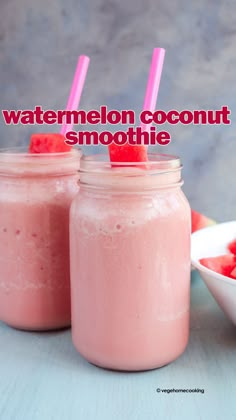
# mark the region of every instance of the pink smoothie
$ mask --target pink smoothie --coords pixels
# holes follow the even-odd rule
[[[0,176],[0,265],[1,269],[0,280],[0,319],[12,326],[25,329],[41,330],[59,328],[70,325],[70,288],[69,265],[69,210],[71,202],[78,190],[78,174],[75,168],[80,164],[73,162],[73,168],[63,170],[64,164],[60,161],[59,168],[50,163],[48,167],[53,170],[47,171],[47,165],[35,173],[35,167],[22,169],[22,161],[17,174],[17,165],[13,173]]]
[[[190,210],[187,200],[179,187],[148,191],[144,193],[119,191],[113,186],[113,192],[100,189],[89,189],[82,184],[79,194],[72,204],[70,225],[71,239],[72,322],[73,342],[80,353],[92,363],[112,369],[129,370],[145,370],[163,366],[178,357],[184,350],[188,342],[189,330],[190,255]],[[162,182],[166,181],[166,176],[162,176]]]

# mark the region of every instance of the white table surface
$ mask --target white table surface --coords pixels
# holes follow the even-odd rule
[[[17,331],[0,323],[0,420],[154,420],[158,419],[205,420],[236,420],[236,328],[225,317],[211,296],[196,271],[192,275],[191,300],[191,328],[190,341],[187,349],[183,355],[173,363],[161,369],[140,373],[119,373],[98,368],[88,363],[76,352],[71,341],[71,330],[49,333],[34,333]],[[204,389],[204,393],[174,393],[156,392],[156,388],[183,389]]]

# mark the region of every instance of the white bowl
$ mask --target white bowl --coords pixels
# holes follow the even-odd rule
[[[227,246],[231,240],[236,239],[236,221],[218,224],[217,224],[198,231],[192,234],[191,245],[191,256],[192,264],[199,272],[207,287],[227,317],[236,325],[236,281],[213,271],[200,264],[199,259],[221,255],[228,253]]]

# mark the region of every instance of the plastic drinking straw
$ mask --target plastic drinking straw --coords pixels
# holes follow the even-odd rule
[[[153,112],[155,111],[160,82],[165,54],[165,50],[162,48],[155,48],[153,52],[151,64],[149,74],[144,101],[143,110],[147,110]],[[148,131],[152,124],[142,124],[141,127],[144,131]]]
[[[72,111],[78,109],[79,104],[86,77],[89,64],[90,60],[89,57],[83,55],[79,57],[71,89],[66,108],[67,111]],[[73,128],[73,124],[65,124],[67,123],[63,124],[61,130],[61,134],[64,135]]]

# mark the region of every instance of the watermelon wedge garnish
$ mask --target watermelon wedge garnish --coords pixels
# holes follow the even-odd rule
[[[233,277],[232,276],[232,272],[235,273],[236,265],[236,257],[232,254],[227,254],[225,255],[217,256],[215,257],[203,258],[199,260],[200,263],[211,270],[218,273],[228,277],[235,278]]]
[[[62,134],[56,133],[37,133],[32,135],[30,139],[29,152],[32,153],[52,153],[67,152],[71,150],[71,146],[68,146],[65,142],[65,138]]]
[[[234,240],[229,243],[227,249],[228,247],[228,249],[232,254],[236,255],[236,239]]]
[[[214,224],[216,224],[216,222],[200,213],[196,212],[195,210],[191,210],[192,229],[192,233],[196,232],[196,231]]]
[[[122,146],[120,146],[114,143],[108,146],[109,150],[110,160],[112,162],[146,162],[148,159],[147,153],[147,149],[145,146],[139,145],[132,145],[128,144],[128,143]]]

